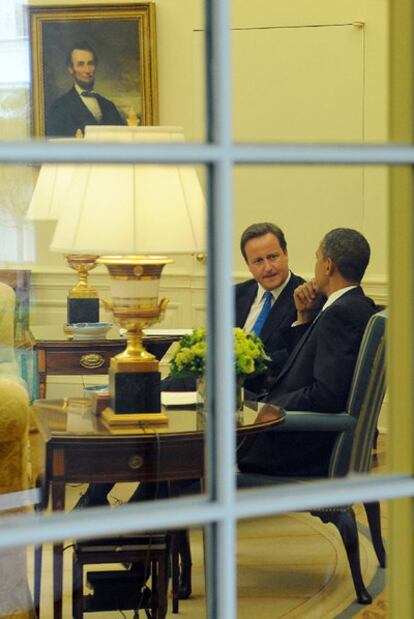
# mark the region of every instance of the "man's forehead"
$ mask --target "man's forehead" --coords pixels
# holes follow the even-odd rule
[[[80,49],[75,48],[72,52],[72,59],[73,61],[86,60],[93,59],[94,55],[90,50],[86,50]]]
[[[245,250],[256,251],[282,251],[282,249],[278,238],[272,233],[266,233],[266,234],[258,236],[248,240],[245,246]]]

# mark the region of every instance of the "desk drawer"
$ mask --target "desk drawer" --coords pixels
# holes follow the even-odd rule
[[[49,375],[71,375],[94,374],[106,374],[109,367],[111,357],[125,350],[126,340],[104,340],[98,343],[68,341],[63,344],[56,342],[39,342],[35,347],[38,354],[38,373]],[[165,338],[161,340],[144,340],[146,349],[160,359],[174,340]]]
[[[125,348],[125,342],[121,342],[119,345],[111,347],[110,349],[85,347],[84,349],[80,348],[69,350],[46,350],[45,361],[46,366],[45,370],[46,374],[53,375],[107,374],[111,357],[120,352]]]
[[[60,478],[71,483],[91,482],[142,481],[192,479],[202,477],[204,473],[204,438],[200,436],[195,439],[187,440],[183,438],[169,437],[164,440],[161,436],[161,445],[156,441],[155,437],[151,437],[147,440],[139,439],[134,440],[127,437],[123,439],[114,438],[100,442],[86,439],[75,441],[65,448],[64,452],[58,460],[60,465],[59,470],[51,471],[51,477],[56,479]]]

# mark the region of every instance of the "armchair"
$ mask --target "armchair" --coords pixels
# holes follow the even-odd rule
[[[15,376],[19,374],[18,367],[15,355],[15,337],[14,333],[15,325],[15,307],[16,299],[14,291],[11,287],[0,280],[0,374],[9,374]]]
[[[28,489],[28,459],[27,455],[28,445],[29,403],[27,391],[18,376],[18,369],[14,354],[14,312],[15,296],[13,290],[4,283],[0,283],[0,496]],[[31,599],[27,581],[26,552],[24,548],[5,550],[0,553],[0,616],[5,619],[27,619],[33,616]],[[11,515],[10,511],[0,513]]]
[[[6,371],[5,360],[10,364],[8,370],[13,374],[21,376],[27,386],[31,401],[38,396],[38,383],[36,361],[36,356],[33,350],[33,337],[30,332],[29,323],[31,271],[22,269],[0,269],[0,351],[5,351],[0,354],[0,374]],[[33,412],[29,411],[29,432],[31,471],[32,485],[36,481],[38,473],[41,448],[41,441]],[[7,360],[4,355],[9,356]]]
[[[16,360],[18,365],[20,374],[25,381],[28,387],[31,399],[38,397],[38,385],[36,363],[36,356],[33,351],[33,345],[34,341],[29,326],[30,301],[31,279],[31,271],[23,269],[0,269],[0,282],[8,285],[15,292],[14,327],[14,344]]]
[[[355,473],[368,473],[371,468],[372,447],[385,389],[385,332],[386,312],[381,312],[372,316],[366,328],[358,356],[346,409],[343,413],[334,414],[300,411],[287,411],[285,421],[277,430],[282,432],[303,431],[310,432],[335,432],[337,436],[330,457],[328,478],[341,477]],[[339,531],[345,547],[358,600],[362,604],[369,604],[372,599],[363,582],[361,571],[358,535],[355,516],[352,505],[334,508],[314,510],[311,514],[318,517],[325,523],[333,523]],[[385,552],[381,536],[380,513],[379,502],[364,504],[368,520],[372,541],[380,566],[385,568]],[[238,473],[238,488],[244,488],[289,483],[311,481],[310,477],[298,479],[259,474]]]
[[[29,329],[29,308],[31,277],[31,271],[20,269],[0,269],[0,281],[12,288],[15,293],[15,306],[14,335],[16,348],[31,348],[32,344]]]

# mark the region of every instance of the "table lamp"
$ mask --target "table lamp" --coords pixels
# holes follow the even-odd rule
[[[72,164],[45,164],[41,167],[26,216],[26,220],[39,221],[58,220],[61,210],[65,207],[71,208],[70,199],[72,179],[76,166]],[[97,266],[96,261],[99,255],[90,255],[67,253],[64,258],[70,267],[78,272],[78,283],[68,292],[67,303],[67,324],[83,322],[99,322],[99,299],[97,290],[88,282],[88,272]],[[63,142],[68,143],[77,140],[78,138],[49,140],[53,142]]]
[[[204,198],[196,171],[192,166],[141,164],[91,164],[76,167],[72,180],[70,209],[63,209],[59,217],[51,247],[53,251],[99,254],[98,263],[106,264],[111,278],[112,309],[115,321],[127,330],[127,345],[125,351],[111,360],[109,375],[111,406],[103,415],[111,423],[130,423],[136,419],[155,422],[165,421],[165,417],[160,411],[160,377],[157,360],[142,346],[142,330],[162,318],[168,302],[165,298],[158,302],[160,277],[163,267],[171,262],[169,254],[189,253],[196,254],[205,250],[206,207]],[[182,129],[174,127],[136,127],[90,126],[85,129],[85,141],[137,143],[154,142],[184,142]]]

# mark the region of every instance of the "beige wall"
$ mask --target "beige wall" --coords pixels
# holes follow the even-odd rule
[[[232,32],[234,137],[239,142],[380,142],[387,140],[387,15],[386,2],[340,2],[332,1],[277,3],[261,0],[253,4],[237,0],[233,4],[233,28]],[[253,221],[270,219],[281,225],[287,233],[292,267],[305,275],[311,271],[315,247],[324,232],[338,226],[356,227],[368,236],[373,248],[372,260],[367,276],[372,291],[386,284],[386,254],[387,172],[383,169],[352,167],[246,167],[235,169],[234,182],[234,238],[238,239],[243,229]],[[195,96],[199,98],[194,113],[201,116],[193,118],[193,132],[201,139],[204,129],[202,88],[195,86]],[[195,32],[193,45],[196,51],[195,73],[200,75],[203,40],[201,32]],[[234,258],[236,271],[244,270],[244,265],[235,242]]]
[[[259,0],[253,3],[234,0],[232,37],[234,134],[237,141],[319,141],[377,142],[387,140],[387,4],[385,0],[298,0],[288,3]],[[246,166],[236,169],[234,175],[234,260],[235,276],[238,280],[247,274],[238,249],[238,239],[245,226],[257,220],[271,220],[281,225],[287,233],[292,269],[306,276],[312,273],[315,247],[323,233],[335,226],[354,226],[366,234],[372,246],[372,260],[365,281],[367,291],[382,301],[386,301],[386,246],[387,171],[380,168]],[[188,139],[202,140],[205,135],[204,76],[204,22],[203,3],[198,0],[157,0],[158,67],[160,124],[182,124]],[[204,301],[204,268],[191,258],[179,258],[165,273],[164,283],[172,288],[172,300],[181,305],[182,295],[191,290],[192,312],[170,312],[170,321],[202,321]],[[53,226],[49,224],[37,224],[37,263],[33,268],[35,272],[35,296],[42,306],[42,322],[46,300],[54,298],[54,309],[47,315],[56,317],[64,311],[64,300],[59,301],[56,278],[65,270],[61,256],[48,252]],[[28,133],[28,110],[21,107],[18,116],[19,136]],[[104,272],[96,271],[95,279],[106,283]]]

